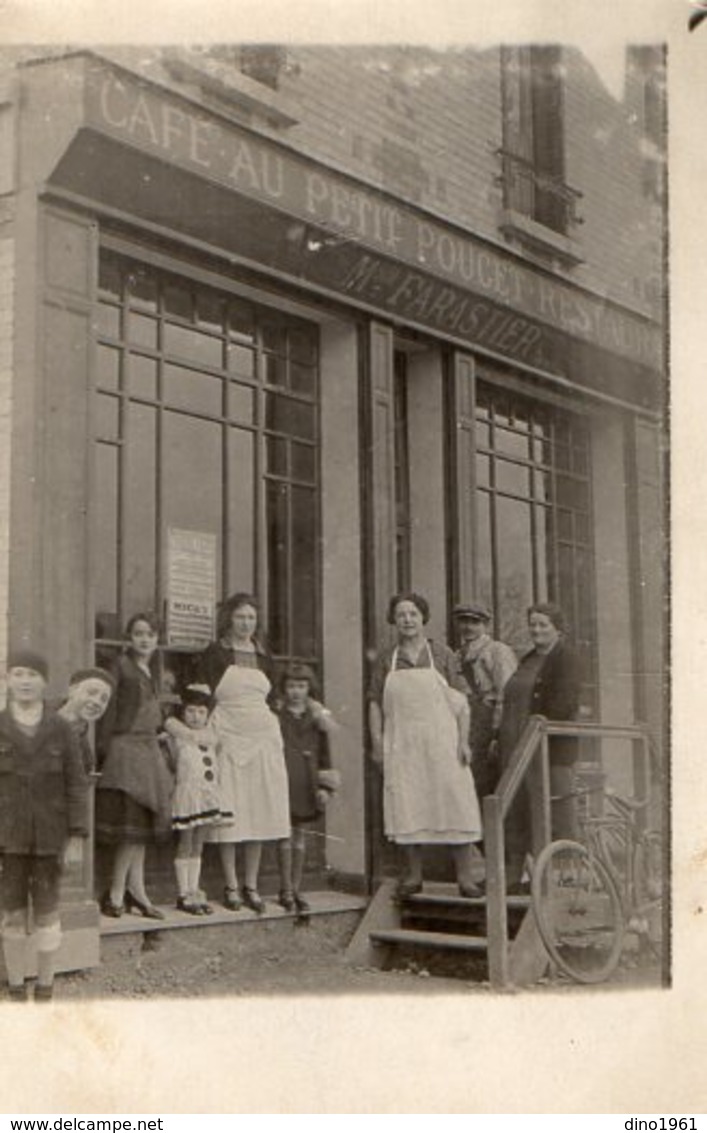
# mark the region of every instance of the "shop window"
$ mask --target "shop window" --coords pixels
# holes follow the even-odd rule
[[[526,611],[533,601],[555,601],[562,607],[570,625],[571,638],[583,657],[586,681],[582,705],[596,711],[595,628],[589,428],[581,418],[556,408],[506,392],[481,380],[476,387],[476,573],[479,596],[493,608],[497,635],[521,653],[529,647]]]
[[[97,657],[107,661],[130,614],[142,608],[164,612],[166,597],[166,550],[170,528],[198,532],[211,538],[216,549],[217,585],[223,595],[239,589],[261,591],[272,651],[282,659],[300,658],[316,665],[319,636],[319,511],[318,334],[317,327],[107,251],[101,255],[98,309],[96,313],[97,355],[94,430],[96,449],[94,520]],[[172,687],[176,675],[188,675],[188,652],[170,651],[164,657],[165,684]]]
[[[553,46],[534,45],[502,49],[502,87],[503,145],[499,151],[504,207],[511,216],[524,217],[552,233],[568,237],[578,222],[577,202],[581,194],[566,183],[565,170],[563,87],[561,48]],[[524,234],[528,240],[539,235],[528,229]]]

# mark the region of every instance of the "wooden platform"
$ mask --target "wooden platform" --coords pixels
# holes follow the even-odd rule
[[[107,938],[129,934],[229,926],[236,928],[240,925],[297,919],[297,913],[288,913],[277,904],[275,897],[263,896],[267,906],[261,915],[243,907],[236,912],[227,910],[218,902],[209,902],[213,910],[212,915],[196,916],[178,911],[173,905],[162,905],[158,906],[165,914],[165,920],[146,918],[136,913],[125,913],[120,918],[100,917],[100,937]],[[306,893],[306,898],[311,907],[310,917],[352,912],[363,912],[369,902],[365,898],[328,890]]]

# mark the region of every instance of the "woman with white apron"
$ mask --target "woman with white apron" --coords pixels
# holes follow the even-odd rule
[[[267,704],[271,688],[268,659],[254,641],[258,615],[256,601],[250,595],[239,593],[227,599],[220,612],[220,638],[202,656],[201,677],[212,689],[215,705],[211,718],[219,743],[219,783],[222,809],[234,813],[234,821],[210,829],[206,840],[218,842],[225,883],[224,906],[236,911],[242,904],[260,914],[265,906],[258,892],[258,878],[263,842],[288,838],[290,828],[288,781],[279,720]],[[239,889],[236,863],[236,843],[244,843],[244,885]]]
[[[374,760],[382,766],[384,781],[384,827],[386,836],[406,850],[406,871],[397,888],[400,896],[411,895],[422,890],[422,847],[427,844],[444,844],[450,846],[461,896],[478,896],[480,891],[473,881],[473,843],[482,840],[480,811],[470,767],[471,754],[468,743],[469,707],[453,652],[427,639],[423,629],[429,618],[429,605],[420,594],[397,594],[390,602],[388,620],[396,628],[397,644],[380,657],[370,691],[369,720]]]

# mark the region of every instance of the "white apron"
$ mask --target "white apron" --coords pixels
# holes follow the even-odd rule
[[[430,648],[427,644],[430,668],[396,669],[398,650],[394,651],[383,694],[384,808],[385,834],[398,844],[428,843],[462,844],[481,840],[482,834],[479,806],[470,769],[460,763],[458,752],[458,725],[450,703],[452,690],[434,664]]]
[[[288,781],[279,721],[265,702],[271,688],[270,681],[260,669],[231,665],[224,673],[215,691],[216,706],[210,718],[219,742],[219,783],[222,808],[235,814],[235,822],[209,829],[208,841],[232,842],[272,840],[286,838],[290,833]]]

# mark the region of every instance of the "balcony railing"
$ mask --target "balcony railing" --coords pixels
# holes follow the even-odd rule
[[[583,221],[578,212],[578,203],[584,194],[565,183],[561,177],[540,172],[530,160],[503,148],[499,148],[495,152],[501,163],[501,172],[497,179],[504,191],[504,205],[507,209],[520,213],[562,235],[570,235]]]

